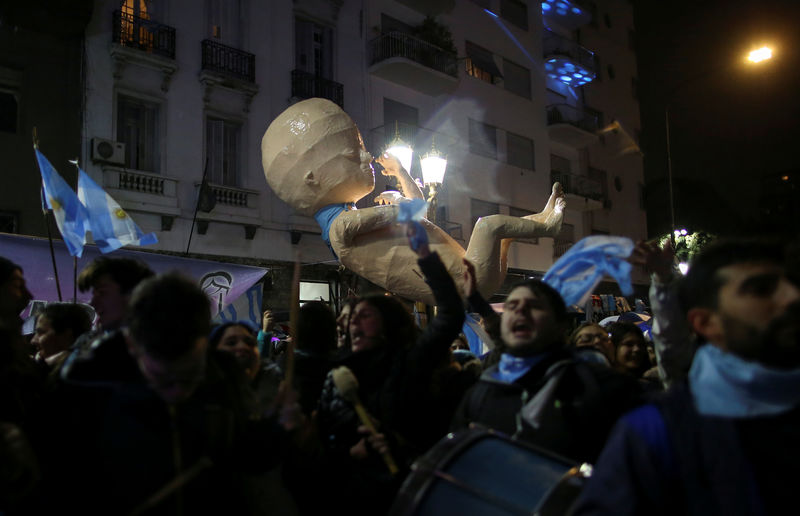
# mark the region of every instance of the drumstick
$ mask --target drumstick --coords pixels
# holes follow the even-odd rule
[[[288,387],[293,387],[294,361],[294,354],[296,343],[299,314],[299,295],[300,273],[300,256],[298,251],[295,257],[290,303],[290,340],[286,348],[284,380]]]
[[[332,371],[332,375],[335,386],[340,393],[342,397],[353,405],[359,418],[373,436],[378,433],[369,414],[361,402],[358,395],[358,380],[349,368],[343,366],[337,368]],[[392,476],[398,472],[398,468],[389,451],[385,451],[382,455],[384,461]]]

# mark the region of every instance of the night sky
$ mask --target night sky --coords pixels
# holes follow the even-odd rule
[[[723,234],[776,230],[797,234],[800,184],[800,0],[658,1],[635,1],[636,26],[642,123],[641,145],[644,153],[649,232],[651,237],[670,228],[664,117],[665,105],[669,104],[672,159],[677,226]],[[773,59],[756,66],[745,62],[746,53],[767,43],[773,48]]]

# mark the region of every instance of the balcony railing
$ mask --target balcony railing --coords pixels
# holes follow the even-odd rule
[[[247,52],[206,39],[202,41],[201,45],[202,51],[202,69],[220,73],[242,80],[253,83],[255,80],[255,55]]]
[[[554,240],[554,245],[553,249],[554,251],[553,256],[555,260],[560,257],[567,252],[572,245],[573,245],[573,241],[563,240],[559,240]]]
[[[602,185],[597,181],[584,176],[580,176],[554,170],[551,173],[551,183],[560,182],[563,187],[566,194],[572,194],[600,201],[604,198]]]
[[[112,15],[112,41],[123,46],[132,48],[174,59],[175,55],[175,36],[176,32],[174,28],[143,18],[119,11],[114,11]]]
[[[567,57],[575,63],[593,71],[595,70],[595,62],[594,53],[575,42],[551,31],[545,30],[545,35],[543,43],[543,52],[545,57],[550,56],[562,56]]]
[[[389,32],[378,37],[369,42],[369,61],[370,65],[392,58],[399,57],[408,59],[427,67],[454,77],[458,76],[456,56],[430,43],[411,35],[399,32]]]
[[[554,104],[547,106],[547,119],[548,125],[560,124],[564,123],[572,125],[591,133],[597,132],[599,128],[598,116],[590,113],[580,108],[566,104]]]
[[[300,70],[293,70],[291,73],[291,93],[293,97],[306,98],[318,97],[330,100],[342,107],[343,107],[343,85],[337,82],[317,76],[311,73]]]

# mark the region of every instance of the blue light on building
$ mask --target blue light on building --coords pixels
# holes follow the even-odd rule
[[[577,16],[585,16],[587,12],[570,0],[542,0],[541,5],[543,14],[547,14],[551,15],[555,13],[560,16],[574,15]]]
[[[549,58],[545,63],[545,70],[548,77],[552,79],[560,81],[571,86],[581,86],[590,82],[596,78],[595,72],[586,68],[582,65],[574,62],[567,56],[562,57]]]

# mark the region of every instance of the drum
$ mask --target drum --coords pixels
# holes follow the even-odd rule
[[[578,465],[544,450],[512,440],[501,434],[485,429],[471,429],[457,434],[449,434],[412,465],[412,472],[403,484],[390,512],[392,516],[409,515],[430,516],[455,515],[461,516],[476,515],[488,516],[501,515],[536,515],[548,516],[565,514],[577,497],[591,470],[589,465]]]

